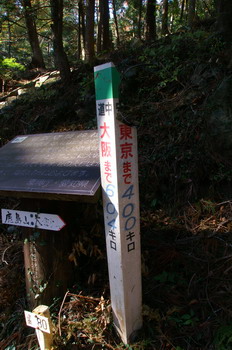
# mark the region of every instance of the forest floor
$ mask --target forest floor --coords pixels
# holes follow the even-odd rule
[[[102,207],[98,208],[99,217],[90,240],[87,227],[80,239],[83,249],[76,249],[80,279],[62,299],[55,300],[50,309],[55,326],[54,349],[128,349],[181,350],[202,349],[231,350],[232,338],[231,312],[232,296],[232,221],[231,160],[214,145],[212,138],[208,133],[207,116],[210,111],[207,102],[223,80],[231,74],[226,48],[219,38],[203,31],[193,33],[182,33],[165,38],[147,46],[135,42],[109,56],[107,61],[113,61],[122,75],[120,106],[120,118],[138,129],[142,256],[143,298],[143,327],[133,345],[123,345],[112,327],[104,236]],[[82,63],[72,71],[72,81],[65,87],[60,80],[41,82],[40,86],[31,83],[48,73],[32,71],[10,84],[8,94],[17,88],[29,83],[30,89],[2,107],[0,111],[0,139],[2,146],[15,136],[25,134],[90,129],[96,128],[96,123],[93,66]],[[33,330],[25,326],[23,311],[26,307],[23,256],[22,249],[23,245],[20,230],[0,225],[0,350],[34,350],[38,347]],[[2,197],[1,205],[18,205],[17,200]],[[98,246],[98,254],[90,255],[92,245]],[[5,96],[0,96],[0,102],[5,102]],[[105,63],[97,59],[95,65]],[[97,266],[98,271],[93,270],[93,266]]]

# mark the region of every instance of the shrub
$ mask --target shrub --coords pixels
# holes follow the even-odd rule
[[[8,58],[0,60],[0,79],[4,80],[8,80],[12,79],[15,75],[21,71],[23,71],[25,68],[22,64],[18,63],[15,58]]]

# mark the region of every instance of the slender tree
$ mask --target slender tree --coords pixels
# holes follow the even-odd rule
[[[95,4],[95,0],[87,0],[86,3],[86,58],[90,63],[94,57],[94,16]]]
[[[98,3],[98,11],[97,15],[98,19],[98,23],[97,40],[97,52],[100,53],[102,49],[102,14],[103,10],[102,8],[102,4],[101,0],[99,0]]]
[[[163,0],[162,7],[162,35],[166,35],[169,34],[168,21],[168,12],[169,8],[168,4],[169,6],[168,0]]]
[[[188,24],[190,28],[193,28],[196,17],[196,0],[189,0],[188,5]]]
[[[60,73],[61,79],[65,81],[68,81],[70,77],[70,68],[66,53],[65,53],[63,45],[63,0],[50,0],[51,9],[51,13],[52,23],[51,27],[53,34],[53,40],[54,58],[56,67],[59,69]]]
[[[115,25],[116,37],[117,46],[119,46],[120,42],[119,30],[118,25],[117,15],[116,11],[116,7],[115,0],[112,0],[113,13]]]
[[[146,20],[146,40],[148,41],[155,40],[156,36],[156,0],[149,0],[147,1]]]
[[[32,7],[31,2],[31,0],[22,0],[22,4],[23,6],[25,19],[27,30],[29,42],[31,47],[32,53],[31,67],[36,68],[45,68],[45,65],[41,48],[40,47],[37,30],[35,20],[35,11]]]
[[[187,6],[187,1],[186,0],[182,0],[181,2],[181,6],[180,19],[180,23],[182,23],[183,22],[184,14],[185,7]]]
[[[85,41],[86,37],[85,32],[86,34],[85,25],[85,18],[84,11],[83,0],[79,0],[78,5],[78,37],[77,39],[78,43],[77,54],[77,58],[80,59],[84,57],[83,50],[85,53]]]
[[[181,0],[181,5],[180,18],[180,22],[182,22],[183,18],[184,8],[185,0]]]
[[[77,59],[80,60],[81,58],[82,47],[81,36],[82,27],[81,26],[81,16],[80,3],[83,3],[80,1],[78,5],[78,20],[77,37]]]
[[[85,52],[85,45],[86,31],[86,27],[85,14],[83,0],[80,0],[79,5],[81,21],[81,33],[83,41],[83,48]],[[83,56],[84,58],[84,55]]]
[[[108,0],[99,0],[99,5],[98,14],[99,12],[98,19],[98,28],[97,49],[98,54],[102,51],[109,51],[109,50],[111,46],[110,34],[109,19],[109,4]]]
[[[8,35],[8,56],[11,57],[11,51],[12,43],[12,39],[11,24],[9,20],[7,21]],[[9,18],[9,13],[7,9],[7,18]]]
[[[140,32],[142,32],[141,28],[142,14],[142,9],[143,1],[141,0],[139,0],[139,4],[138,19],[138,37],[141,41],[142,37],[142,33]]]
[[[232,32],[232,1],[230,0],[218,0],[217,7],[218,5],[217,20],[217,25],[216,23],[217,30],[223,37],[226,41],[231,42]]]
[[[109,16],[109,4],[108,0],[100,0],[102,3],[102,13],[101,11],[102,19],[102,49],[103,51],[107,51],[109,50],[111,46],[110,37]]]
[[[141,24],[142,18],[142,14],[143,4],[143,0],[131,0],[130,3],[131,7],[131,11],[130,11],[133,17],[133,28],[134,36],[136,36],[140,39],[141,39],[142,31],[142,27],[141,29],[142,23]]]

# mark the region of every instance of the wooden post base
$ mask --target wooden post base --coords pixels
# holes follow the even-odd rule
[[[68,258],[71,251],[72,243],[69,224],[61,230],[57,232],[38,229],[27,228],[23,228],[25,273],[26,281],[26,288],[29,306],[32,309],[41,304],[51,305],[54,297],[62,297],[65,293],[72,280],[72,270],[73,266]],[[22,206],[23,210],[48,213],[54,213],[60,215],[65,221],[69,219],[67,213],[72,214],[69,207],[71,203],[57,202],[54,201],[24,200],[22,202]]]

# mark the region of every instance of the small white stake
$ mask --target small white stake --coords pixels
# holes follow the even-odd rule
[[[41,350],[51,350],[52,342],[52,333],[47,333],[43,331],[40,329],[36,329],[36,332],[39,345]],[[50,330],[52,330],[52,325],[50,316],[49,307],[44,305],[40,305],[33,310],[33,313],[39,316],[47,317]]]

